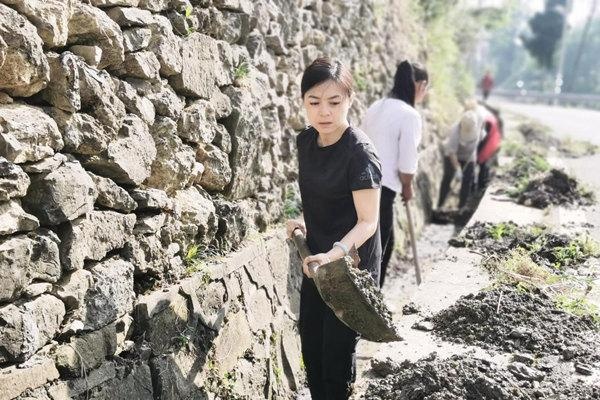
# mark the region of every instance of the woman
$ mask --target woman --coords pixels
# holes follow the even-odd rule
[[[395,75],[393,87],[388,97],[377,101],[370,106],[366,113],[361,127],[372,140],[381,159],[383,172],[380,211],[380,224],[382,251],[383,252],[380,277],[380,286],[383,286],[387,268],[394,248],[394,218],[393,207],[396,193],[401,192],[402,200],[407,202],[413,197],[412,182],[417,169],[418,155],[418,147],[421,139],[422,123],[421,117],[415,108],[415,104],[422,102],[427,93],[428,81],[428,72],[418,64],[412,64],[406,60],[398,65]]]
[[[313,400],[330,400],[347,399],[351,392],[351,385],[355,378],[354,359],[358,334],[342,323],[322,300],[310,275],[308,264],[314,262],[321,265],[345,256],[353,246],[357,247],[360,258],[359,268],[368,270],[377,283],[381,253],[378,225],[378,209],[381,177],[380,164],[372,144],[364,133],[348,124],[347,115],[352,102],[353,92],[352,74],[339,62],[320,57],[306,69],[302,77],[301,92],[304,106],[310,126],[298,135],[297,140],[299,167],[299,184],[302,202],[304,221],[288,221],[287,226],[288,237],[298,228],[306,234],[307,244],[313,255],[303,261],[304,276],[301,291],[300,316],[300,330],[303,360],[306,367],[308,382]]]

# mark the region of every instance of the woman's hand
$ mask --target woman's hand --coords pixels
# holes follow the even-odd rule
[[[299,220],[287,220],[286,223],[286,230],[288,238],[292,238],[293,237],[293,233],[295,229],[300,229],[304,236],[306,236],[306,230],[305,226],[303,222]]]
[[[309,264],[314,262],[318,264],[318,266],[331,262],[330,256],[325,253],[318,253],[320,254],[313,255],[306,257],[303,261],[303,271],[306,276],[310,278],[314,277],[313,271],[309,267]],[[316,272],[315,268],[314,272]]]

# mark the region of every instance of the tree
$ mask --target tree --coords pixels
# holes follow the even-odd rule
[[[545,11],[536,13],[529,21],[530,34],[521,35],[524,46],[541,67],[549,70],[554,67],[556,51],[564,33],[564,25],[566,21],[566,6],[567,0],[546,0],[545,7]]]

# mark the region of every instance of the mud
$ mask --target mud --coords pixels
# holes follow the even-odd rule
[[[567,380],[559,375],[551,375],[532,367],[528,367],[520,363],[514,363],[505,368],[486,360],[478,359],[468,355],[455,356],[444,360],[438,360],[433,352],[432,357],[414,362],[406,361],[399,365],[390,364],[389,369],[379,366],[378,370],[390,373],[383,379],[371,382],[364,397],[368,400],[526,400],[541,398],[560,400],[587,400],[600,398],[600,387],[588,386],[573,380]]]
[[[542,209],[552,205],[573,205],[586,206],[594,203],[593,193],[582,190],[576,179],[572,178],[564,172],[556,169],[552,169],[542,177],[530,180],[524,189],[518,195],[517,202],[524,205]]]
[[[510,286],[503,286],[490,290],[462,297],[453,305],[435,315],[432,319],[435,333],[446,340],[459,343],[479,346],[483,348],[512,352],[532,353],[536,357],[550,355],[559,355],[565,360],[576,359],[583,363],[600,361],[600,350],[597,345],[600,338],[598,328],[590,316],[575,316],[557,308],[552,299],[537,291],[520,291]]]
[[[369,272],[353,267],[352,261],[348,256],[343,259],[329,264],[324,267],[319,268],[317,272],[316,283],[324,302],[330,306],[338,318],[352,329],[360,333],[363,339],[376,342],[386,342],[402,340],[392,320],[392,314],[384,302],[382,294]]]
[[[561,273],[565,271],[565,267],[578,268],[594,255],[575,250],[569,257],[561,256],[561,250],[567,249],[576,241],[568,236],[548,231],[546,227],[542,225],[518,226],[511,222],[503,224],[501,230],[495,224],[478,222],[466,229],[461,235],[450,240],[449,244],[455,247],[466,247],[471,248],[487,256],[501,257],[506,255],[512,250],[519,248],[525,249],[536,264],[546,267],[556,273]]]

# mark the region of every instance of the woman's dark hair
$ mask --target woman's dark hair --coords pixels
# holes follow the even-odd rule
[[[352,75],[348,69],[339,61],[330,59],[326,57],[322,57],[314,60],[305,70],[302,77],[301,86],[301,95],[303,99],[308,90],[326,81],[331,80],[341,85],[347,92],[348,96],[351,96],[354,91],[354,84]]]
[[[423,68],[419,63],[410,63],[409,61],[405,60],[398,65],[394,78],[394,84],[390,93],[390,97],[399,99],[414,107],[415,103],[416,86],[416,82],[423,81],[428,81],[428,74],[425,68]]]

